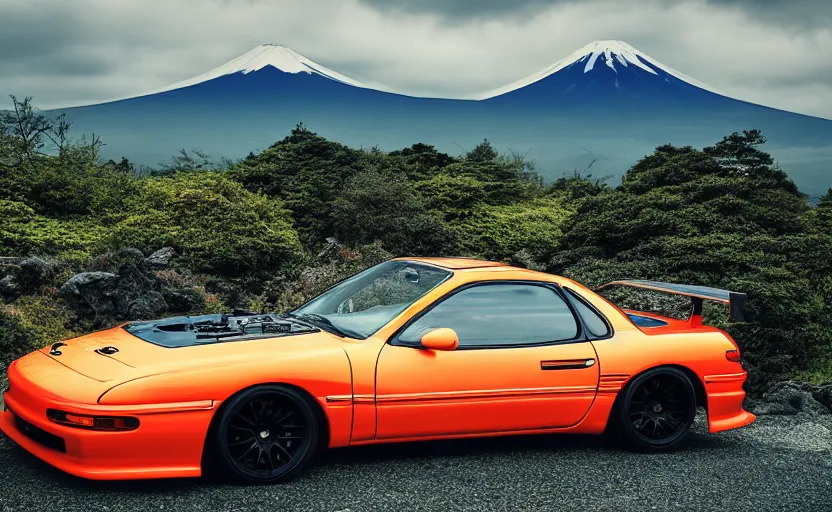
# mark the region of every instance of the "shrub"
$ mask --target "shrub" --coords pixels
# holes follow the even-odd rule
[[[545,253],[558,246],[562,234],[561,229],[573,212],[560,198],[550,197],[507,205],[481,205],[474,209],[468,217],[457,225],[458,238],[461,252],[484,258],[501,260],[512,256],[523,249],[533,256]]]
[[[218,274],[224,276],[244,276],[271,272],[289,264],[299,255],[301,248],[289,214],[279,200],[247,191],[223,173],[209,171],[178,172],[170,176],[149,178],[142,181],[139,192],[126,201],[126,212],[114,216],[115,221],[109,245],[121,247],[131,246],[140,249],[146,254],[165,246],[173,247],[181,255],[186,266],[194,271]]]
[[[0,199],[0,244],[5,256],[49,255],[67,260],[88,261],[93,253],[103,245],[107,230],[100,224],[84,218],[67,220],[49,218],[36,213],[33,209],[22,202]]]

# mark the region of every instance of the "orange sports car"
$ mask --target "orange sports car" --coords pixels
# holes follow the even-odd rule
[[[321,448],[391,442],[532,433],[613,433],[637,449],[658,450],[673,448],[690,428],[698,405],[707,409],[711,433],[749,425],[756,417],[742,408],[745,374],[737,345],[724,331],[702,324],[702,300],[728,302],[732,321],[742,321],[745,295],[712,288],[645,281],[621,281],[610,284],[641,287],[692,297],[694,308],[688,321],[621,309],[584,286],[565,278],[492,262],[458,258],[408,258],[386,261],[342,281],[301,307],[286,314],[242,313],[178,317],[131,323],[62,342],[24,356],[10,364],[0,429],[27,451],[68,473],[92,479],[126,479],[197,476],[211,470],[249,482],[281,482],[308,468]]]

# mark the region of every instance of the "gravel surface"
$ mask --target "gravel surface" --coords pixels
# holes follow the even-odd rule
[[[706,434],[701,415],[681,450],[667,454],[639,454],[618,450],[599,438],[580,436],[531,436],[484,440],[432,442],[332,450],[309,473],[285,485],[245,486],[218,484],[196,479],[126,482],[91,482],[65,475],[32,457],[6,440],[0,440],[0,511],[193,511],[326,511],[330,512],[452,510],[490,511],[609,510],[832,511],[832,416],[799,417],[765,416],[749,427],[715,435]]]

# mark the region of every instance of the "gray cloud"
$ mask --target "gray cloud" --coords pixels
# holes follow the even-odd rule
[[[823,20],[827,2],[804,0],[781,2],[694,0],[616,1],[606,0],[422,1],[388,0],[125,0],[0,0],[0,108],[8,94],[33,95],[37,104],[44,108],[82,104],[136,95],[203,73],[263,43],[281,43],[328,67],[362,81],[382,83],[409,94],[451,96],[489,90],[545,68],[594,39],[622,39],[661,62],[736,97],[771,106],[832,118],[832,25],[797,21],[809,17]]]
[[[401,12],[424,14],[428,13],[455,20],[462,20],[477,19],[501,16],[516,17],[533,15],[555,4],[575,2],[580,0],[516,0],[510,1],[500,0],[362,0],[362,2],[381,11],[390,13]]]
[[[621,4],[621,0],[449,0],[359,0],[363,3],[386,13],[395,13],[399,12],[435,15],[447,21],[457,22],[495,18],[513,19],[533,16],[549,8],[559,4],[578,3],[596,4],[600,7]],[[781,25],[788,24],[804,27],[828,26],[832,18],[832,1],[824,0],[704,0],[707,4],[717,7],[731,9],[740,9],[749,17]],[[643,0],[632,4],[666,7],[687,3],[696,3],[695,0]]]
[[[790,25],[796,28],[811,27],[829,27],[832,20],[832,2],[825,0],[707,0],[707,4],[727,8],[739,8],[750,17],[782,26]]]

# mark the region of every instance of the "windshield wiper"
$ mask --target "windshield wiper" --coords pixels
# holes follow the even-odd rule
[[[323,315],[312,313],[297,314],[293,313],[286,313],[287,317],[299,319],[321,328],[327,331],[342,337],[348,337],[360,339],[364,338],[360,335],[352,331],[335,326],[330,319]]]

